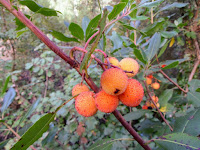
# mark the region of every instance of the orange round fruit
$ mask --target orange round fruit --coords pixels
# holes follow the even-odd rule
[[[157,96],[153,95],[155,96],[152,96],[153,101],[156,103],[158,103],[159,100]]]
[[[152,88],[157,90],[158,89],[160,88],[160,84],[156,82],[154,83],[152,83],[151,86]]]
[[[78,83],[80,84],[77,84],[73,87],[72,92],[72,96],[74,96],[83,92],[90,91],[88,87],[84,84],[82,83]],[[75,100],[77,98],[76,96]]]
[[[131,58],[125,58],[123,59],[119,62],[119,66],[122,70],[131,72],[133,73],[126,73],[128,77],[132,77],[136,75],[138,73],[139,69],[139,65],[137,61],[135,59]]]
[[[85,117],[89,117],[94,115],[95,113],[96,115],[97,109],[95,104],[95,100],[93,96],[94,96],[94,93],[90,91],[86,91],[88,92],[82,92],[76,99],[75,103],[75,107],[78,113],[83,116]]]
[[[106,93],[105,91],[101,90],[100,92],[95,95],[95,101],[97,109],[102,112],[109,113],[113,112],[117,107],[119,103],[119,100],[117,96],[114,96]]]
[[[110,63],[111,64],[115,66],[119,66],[119,63],[118,59],[117,59],[114,57],[110,57],[108,58]],[[108,63],[107,60],[106,58],[104,62],[107,64]],[[108,68],[108,66],[105,66],[105,68]]]
[[[128,78],[126,74],[126,73],[122,72],[124,71],[118,68],[111,68],[103,72],[103,73],[101,77],[101,85],[103,90],[107,93],[111,95],[118,95],[124,92],[126,89],[128,82]]]
[[[152,79],[148,77],[146,77],[146,84],[149,85],[152,83]]]
[[[125,91],[125,92],[120,95],[119,96],[120,101],[125,105],[127,106],[134,107],[138,106],[141,102],[143,98],[144,94],[144,91],[141,83],[135,79],[129,79],[128,81],[128,85]]]

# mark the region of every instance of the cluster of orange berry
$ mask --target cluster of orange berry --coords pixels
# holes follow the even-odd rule
[[[85,84],[81,83],[74,86],[72,90],[72,96],[79,94],[75,99],[75,107],[78,113],[83,116],[88,117],[93,116],[98,110],[102,112],[109,113],[113,112],[117,107],[118,106],[120,101],[126,106],[135,107],[139,105],[143,99],[144,93],[143,87],[140,82],[135,79],[130,78],[137,74],[139,70],[139,65],[137,61],[131,58],[125,58],[123,59],[119,62],[116,58],[112,57],[108,58],[108,59],[110,63],[111,64],[120,68],[111,68],[104,71],[102,75],[100,80],[101,84],[101,89],[102,90],[97,93],[96,94],[89,90],[89,89]],[[107,61],[104,62],[107,63]]]
[[[152,83],[153,79],[154,79],[153,75],[148,75],[146,78],[146,83],[147,85],[151,85],[152,88],[156,90],[160,88],[160,84],[157,82],[157,78],[156,81]],[[143,105],[142,109],[155,108],[156,108],[152,101],[149,101],[149,100]],[[158,102],[159,100],[157,96],[154,95],[153,94],[152,99],[155,103],[158,108],[160,107],[160,104]]]

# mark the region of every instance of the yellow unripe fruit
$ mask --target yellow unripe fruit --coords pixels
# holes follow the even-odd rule
[[[119,66],[119,62],[118,59],[117,59],[114,57],[110,57],[108,58],[110,63],[111,64],[115,66]],[[108,63],[106,59],[105,60],[106,65],[107,63]],[[106,66],[105,66],[105,68],[109,68]]]
[[[106,93],[105,91],[101,90],[100,92],[95,95],[95,101],[97,109],[102,112],[109,113],[113,112],[117,107],[119,103],[119,100],[117,96],[114,96]]]
[[[159,108],[160,108],[160,104],[158,103],[155,105]]]
[[[156,103],[158,103],[159,100],[157,96],[153,95],[155,96],[152,96],[153,101]]]
[[[74,96],[83,92],[90,91],[88,87],[84,84],[82,83],[83,84],[80,83],[76,85],[75,85],[72,90],[72,96]],[[77,98],[76,96],[75,100]]]
[[[122,59],[119,63],[119,66],[122,70],[132,72],[134,73],[126,73],[128,77],[132,77],[136,75],[138,73],[139,69],[139,65],[137,61],[135,59],[131,58],[126,58]]]
[[[90,91],[86,91],[88,92],[82,92],[77,98],[75,102],[75,107],[78,113],[83,116],[85,117],[89,117],[94,115],[95,113],[96,115],[97,110],[94,97],[93,98],[94,94],[94,93]]]
[[[157,90],[158,89],[160,88],[160,84],[156,82],[154,83],[152,83],[151,86],[152,88]]]
[[[127,73],[124,73],[121,69],[117,68],[111,68],[103,72],[103,73],[101,77],[101,84],[102,88],[107,94],[114,95],[118,95],[124,92],[126,89],[128,82],[128,78],[126,74]]]
[[[152,79],[147,77],[146,78],[146,84],[149,85],[152,83]]]
[[[143,98],[144,94],[144,91],[142,86],[140,82],[135,79],[128,79],[128,85],[125,91],[125,92],[120,95],[119,94],[119,98],[122,103],[127,106],[134,107],[138,106],[141,102]]]

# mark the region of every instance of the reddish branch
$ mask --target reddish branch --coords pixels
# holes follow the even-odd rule
[[[18,11],[13,8],[8,1],[4,0],[0,0],[0,3],[5,7],[16,17],[30,29],[39,39],[43,42],[53,51],[65,61],[71,65],[69,66],[71,66],[76,69],[79,74],[82,75],[79,71],[79,67],[81,65],[76,61],[72,59],[67,55],[55,44],[42,32],[27,18],[25,17],[23,13],[19,10]],[[145,145],[145,143],[142,139],[137,133],[125,120],[120,113],[116,110],[113,113],[115,116],[128,131],[135,139],[144,149],[148,150],[152,149],[147,145]],[[88,85],[96,92],[100,91],[99,90],[99,89],[90,77],[86,78],[86,77],[84,78]]]

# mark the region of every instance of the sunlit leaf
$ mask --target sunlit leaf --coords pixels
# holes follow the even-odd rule
[[[9,80],[10,82],[11,75],[9,75],[6,79],[1,93],[1,97],[6,91],[8,86]]]
[[[178,66],[179,65],[179,61],[174,61],[176,62],[173,62],[170,64],[162,68],[163,70],[168,69],[174,68]]]

